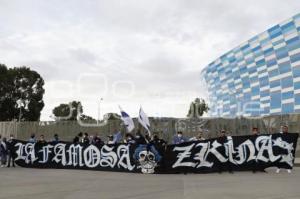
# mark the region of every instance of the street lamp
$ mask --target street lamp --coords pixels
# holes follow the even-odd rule
[[[99,102],[98,100],[98,115],[97,124],[99,124],[100,120],[100,105],[102,100],[103,102],[103,98],[100,98]]]
[[[25,101],[23,99],[23,95],[24,89],[20,88],[19,90],[21,94],[20,100],[19,98],[17,101],[17,102],[19,110],[19,122],[21,122],[22,114],[22,108],[25,107]]]
[[[26,90],[23,85],[23,82],[27,82],[27,79],[26,78],[22,78],[20,79],[16,79],[15,82],[15,87],[20,93],[20,99],[17,100],[17,104],[19,109],[19,122],[21,122],[22,114],[23,114],[22,112],[22,108],[24,108],[28,107],[28,101],[26,101],[23,99],[23,95],[26,91]],[[18,89],[17,86],[18,85],[20,86]],[[25,96],[26,98],[26,95]]]
[[[23,100],[19,100],[18,102],[19,110],[19,120],[18,118],[19,122],[21,121],[22,113],[22,108],[24,105],[23,104]]]

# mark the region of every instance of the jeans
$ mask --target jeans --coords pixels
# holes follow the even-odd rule
[[[7,154],[6,153],[2,153],[1,156],[1,165],[6,165],[7,159]]]
[[[11,153],[9,153],[8,156],[8,163],[7,167],[10,167],[10,163],[12,162],[12,166],[15,167],[15,158],[13,154]]]

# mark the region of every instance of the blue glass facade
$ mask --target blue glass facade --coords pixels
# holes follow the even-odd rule
[[[290,19],[271,28],[230,51],[211,63],[202,71],[202,75],[206,81],[209,94],[210,112],[210,116],[235,116],[239,115],[250,116],[261,116],[265,115],[300,112],[300,13]]]

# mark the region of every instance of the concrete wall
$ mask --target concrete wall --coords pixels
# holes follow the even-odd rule
[[[80,125],[76,122],[20,122],[22,123],[16,122],[0,122],[0,134],[7,137],[11,134],[14,134],[17,139],[27,140],[33,132],[35,134],[38,136],[43,134],[47,140],[51,139],[56,132],[63,140],[72,140],[74,136],[81,132],[87,132],[90,134],[99,134],[103,136],[107,135],[111,132],[113,132],[113,128],[120,125],[120,121],[111,121],[106,125],[98,127],[85,127]]]
[[[204,136],[207,138],[217,137],[221,129],[224,129],[228,131],[230,135],[246,135],[251,133],[252,127],[258,127],[262,133],[278,133],[281,125],[288,125],[290,132],[300,133],[300,114],[292,114],[290,115],[271,116],[260,118],[234,118],[230,119],[226,118],[181,119],[175,118],[150,118],[152,132],[158,132],[161,137],[170,142],[176,131],[183,131],[186,136],[191,137],[196,135],[199,130],[204,130]],[[103,140],[107,140],[106,136],[113,133],[115,129],[120,129],[123,134],[125,134],[125,127],[122,125],[120,120],[108,121],[105,125],[98,127],[85,127],[80,125],[76,122],[20,122],[22,123],[14,122],[0,122],[0,135],[7,137],[11,134],[14,134],[17,139],[27,140],[32,133],[34,133],[38,136],[43,133],[48,141],[50,140],[55,133],[59,134],[60,138],[64,140],[71,141],[75,135],[76,135],[80,132],[86,132],[90,134],[99,134]],[[297,156],[300,157],[300,141],[298,141]],[[137,128],[141,128],[136,119],[134,119]]]

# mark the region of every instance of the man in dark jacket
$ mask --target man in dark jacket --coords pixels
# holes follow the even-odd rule
[[[55,144],[59,143],[60,140],[58,134],[54,134],[53,138],[51,142],[53,143],[51,144]]]
[[[159,138],[158,134],[154,134],[153,139],[152,138],[151,142],[159,151],[160,152],[162,153],[164,149],[166,146],[167,142],[164,140]]]
[[[253,127],[252,130],[253,140],[254,144],[256,139],[257,139],[257,135],[258,137],[260,133],[259,134],[259,129],[257,127]],[[255,173],[258,171],[259,171],[258,163],[256,159],[255,159],[251,161],[252,163],[252,168],[253,166],[252,172]],[[260,170],[263,171],[265,170]]]
[[[141,133],[139,130],[136,132],[135,139],[135,143],[138,145],[143,144],[147,144],[147,142],[145,138]]]
[[[220,135],[217,139],[218,142],[224,146],[220,147],[219,151],[221,154],[225,154],[226,153],[224,144],[228,142],[228,138],[226,134],[226,131],[225,130],[221,130]],[[229,173],[233,173],[233,168],[232,170],[231,164],[228,159],[228,161],[223,163],[219,163],[218,170],[219,173],[222,173],[224,171],[228,171]]]
[[[1,167],[4,167],[6,165],[7,161],[7,155],[8,151],[7,146],[7,141],[5,137],[4,137],[0,143],[1,159]]]
[[[84,133],[83,140],[82,138],[82,143],[86,145],[90,144],[89,136],[88,133]]]
[[[104,143],[100,137],[101,136],[95,135],[94,134],[92,141],[90,142],[94,145],[99,146],[104,145]]]
[[[81,131],[77,136],[75,136],[73,140],[73,144],[77,144],[81,142],[83,134]]]
[[[41,134],[39,139],[37,143],[45,145],[47,144],[47,140],[46,142],[45,138],[43,134]]]
[[[7,143],[8,153],[8,163],[7,167],[10,167],[10,163],[12,162],[12,166],[15,167],[15,157],[14,150],[15,140],[13,135],[10,135],[10,138]]]

